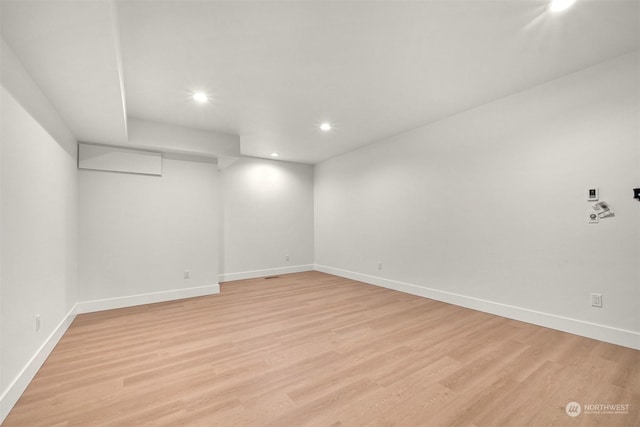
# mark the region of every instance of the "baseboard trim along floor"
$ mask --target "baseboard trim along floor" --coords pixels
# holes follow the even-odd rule
[[[634,403],[640,386],[637,350],[423,297],[317,271],[284,275],[272,276],[272,280],[253,279],[221,283],[221,294],[78,315],[8,415],[3,426],[96,425],[300,425],[310,423],[321,425],[422,425],[427,420],[432,425],[544,425],[567,424],[580,404],[583,409],[578,425],[638,426],[640,413]],[[609,406],[617,408],[615,413],[590,413],[594,407]],[[50,340],[52,344],[68,324],[66,320]]]
[[[268,269],[220,275],[220,282],[247,279],[284,274],[305,272],[314,270],[357,281],[443,302],[545,327],[634,349],[640,349],[640,334],[636,332],[532,310],[434,289],[322,265],[300,265],[289,267]],[[6,417],[71,324],[77,314],[93,312],[216,294],[220,293],[220,284],[205,286],[91,301],[77,302],[25,366],[18,376],[0,397],[0,423]]]
[[[242,280],[285,274],[305,272],[314,270],[314,265],[310,264],[305,265],[299,265],[287,267],[274,268],[233,273],[219,274],[219,282],[225,282],[229,281]]]
[[[537,311],[514,306],[424,287],[327,266],[321,265],[315,265],[315,270],[334,275],[419,296],[468,308],[561,331],[635,349],[640,349],[640,333],[608,326]]]
[[[67,330],[75,318],[76,314],[76,306],[74,306],[66,315],[28,362],[19,374],[0,397],[0,424],[1,424],[33,379],[48,357]]]
[[[167,291],[82,302],[77,302],[28,362],[19,374],[0,397],[0,424],[4,420],[10,411],[67,330],[75,318],[77,314],[88,313],[147,304],[169,301],[208,295],[218,294],[220,290],[219,284]]]
[[[218,294],[220,291],[219,283],[211,285],[157,292],[120,297],[80,302],[76,303],[77,313],[79,314],[134,306],[181,299],[209,295]]]

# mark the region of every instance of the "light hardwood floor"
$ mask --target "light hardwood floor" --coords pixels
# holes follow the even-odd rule
[[[263,426],[358,426],[363,425],[450,426],[640,426],[640,352],[629,349],[316,272],[309,272],[268,279],[256,279],[224,283],[220,295],[86,314],[77,317],[2,426]],[[584,404],[629,404],[628,414],[586,414]],[[564,407],[573,400],[584,406],[582,414],[569,418]]]

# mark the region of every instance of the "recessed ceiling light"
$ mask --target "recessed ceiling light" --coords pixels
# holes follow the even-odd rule
[[[330,124],[331,123],[325,122],[321,124],[320,127],[321,130],[326,132],[327,131],[331,130],[332,128]]]
[[[549,10],[552,12],[560,12],[566,10],[572,6],[576,1],[577,0],[551,0],[550,4],[549,5]]]
[[[192,97],[195,101],[200,103],[204,103],[208,102],[209,98],[204,92],[195,92]]]
[[[276,152],[272,152],[270,155],[271,157],[275,157],[274,158],[279,156],[280,155]]]

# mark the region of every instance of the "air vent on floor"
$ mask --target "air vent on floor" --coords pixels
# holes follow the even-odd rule
[[[264,280],[271,279],[279,278],[279,276],[268,276],[263,278],[266,279]]]

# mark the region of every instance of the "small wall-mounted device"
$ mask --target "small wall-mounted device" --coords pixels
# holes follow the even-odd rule
[[[614,216],[613,212],[610,208],[607,202],[602,201],[595,204],[593,207],[594,212],[601,218],[605,218],[607,217]]]
[[[588,197],[587,201],[598,201],[599,197],[598,192],[599,194],[598,188],[589,188],[587,194],[588,192]]]
[[[614,217],[615,215],[609,206],[607,202],[603,201],[593,204],[588,213],[589,223],[593,224],[597,224],[600,220],[605,218]]]
[[[633,189],[634,193],[634,199],[640,201],[640,188],[635,188]]]

